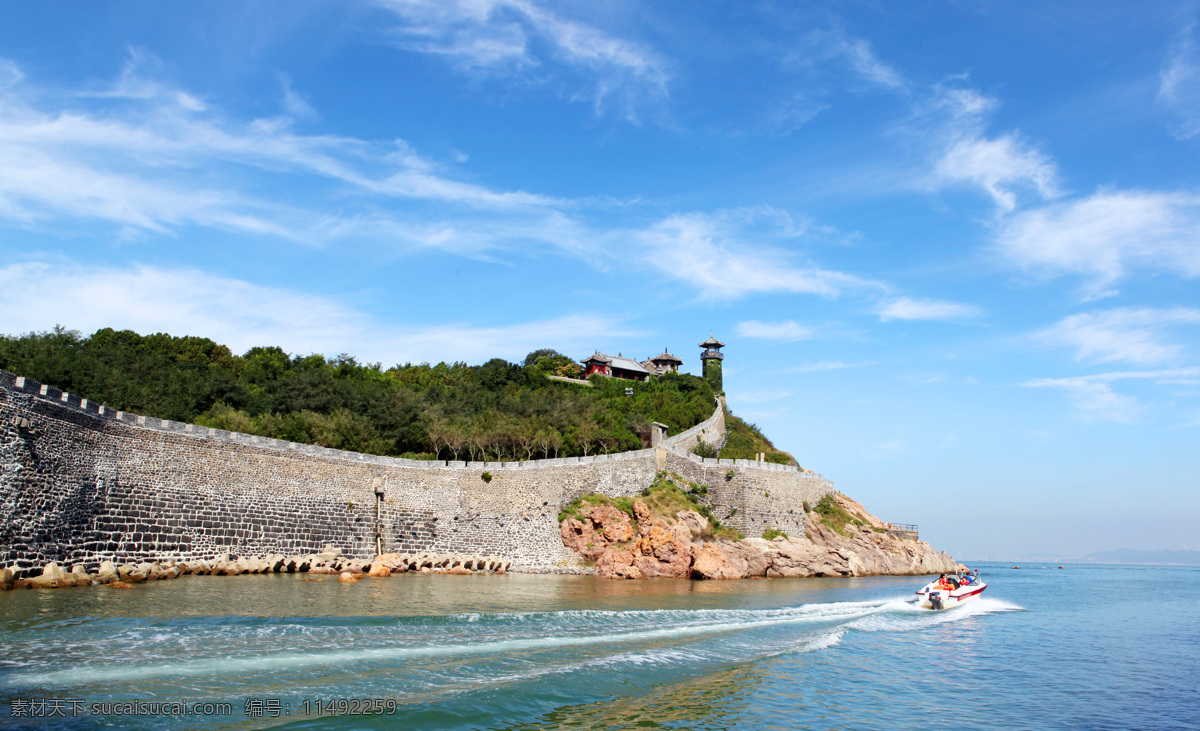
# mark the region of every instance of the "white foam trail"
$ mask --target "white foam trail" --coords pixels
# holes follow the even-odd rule
[[[938,611],[926,609],[913,602],[907,602],[902,605],[890,605],[886,607],[890,612],[871,615],[849,622],[847,626],[853,629],[868,632],[878,632],[913,631],[947,623],[957,622],[968,618],[1006,611],[1023,611],[1023,607],[1004,600],[980,597],[959,605]]]
[[[70,686],[101,682],[124,681],[173,676],[202,676],[276,670],[386,660],[406,660],[437,657],[485,655],[560,648],[676,639],[784,625],[848,619],[878,610],[885,604],[877,601],[809,605],[783,610],[685,610],[686,615],[721,616],[726,619],[745,618],[740,621],[709,622],[657,629],[575,636],[558,636],[418,647],[364,648],[344,651],[309,653],[285,653],[245,657],[199,658],[182,663],[168,663],[134,666],[79,667],[41,673],[16,674],[8,679],[8,686]],[[613,613],[628,618],[629,613]]]
[[[422,646],[361,648],[339,651],[304,653],[289,652],[251,656],[214,657],[128,666],[82,666],[38,673],[18,673],[7,678],[9,687],[70,686],[157,678],[165,676],[209,676],[381,661],[466,656],[481,656],[563,648],[680,639],[770,627],[810,623],[835,622],[841,626],[771,654],[814,651],[838,644],[847,628],[872,631],[917,629],[961,617],[1022,608],[1002,600],[981,598],[946,612],[929,612],[904,599],[810,604],[792,608],[760,610],[661,610],[639,611],[571,610],[548,613],[512,614],[504,616],[471,614],[456,617],[476,627],[494,620],[527,622],[531,619],[559,619],[541,631],[579,629],[580,620],[590,620],[594,632],[595,622],[659,626],[655,629],[625,629],[619,626],[602,633],[517,638],[489,641]],[[637,655],[648,661],[648,653],[629,653],[624,656],[627,662]],[[930,618],[924,622],[912,622],[914,614]],[[663,623],[675,619],[675,626],[662,627]],[[905,614],[906,620],[886,615]],[[261,633],[271,628],[255,628]]]

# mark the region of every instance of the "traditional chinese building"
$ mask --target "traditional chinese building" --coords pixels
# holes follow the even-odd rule
[[[711,334],[709,339],[699,344],[699,347],[704,348],[701,356],[703,367],[703,378],[711,384],[716,391],[723,392],[722,364],[724,355],[719,350],[726,344],[717,340]]]
[[[640,363],[634,360],[627,358],[620,354],[616,356],[607,355],[596,351],[593,355],[581,361],[585,369],[585,378],[595,374],[616,378],[641,381],[648,381],[651,372]]]
[[[668,372],[678,372],[684,361],[671,354],[664,347],[664,352],[659,355],[642,362],[641,365],[654,375],[662,375]]]

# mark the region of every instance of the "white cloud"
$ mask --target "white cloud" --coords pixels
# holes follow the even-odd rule
[[[1092,297],[1114,294],[1111,285],[1123,278],[1129,269],[1138,268],[1171,272],[1188,278],[1200,276],[1200,195],[1143,191],[1099,192],[1089,197],[1052,204],[1016,213],[1001,225],[997,239],[997,248],[1001,254],[1020,266],[1048,275],[1078,274],[1088,278],[1087,296]]]
[[[755,338],[784,341],[792,341],[808,339],[814,335],[811,328],[800,325],[792,321],[775,322],[745,321],[737,324],[736,331],[740,337]]]
[[[797,257],[787,249],[763,243],[764,239],[782,241],[802,235],[804,229],[796,229],[790,221],[778,225],[778,216],[769,216],[771,225],[766,231],[756,229],[753,212],[740,211],[714,215],[679,213],[634,234],[647,248],[647,261],[667,275],[692,284],[704,299],[735,299],[752,293],[785,292],[834,296],[845,290],[879,285],[849,274],[827,270],[797,262]]]
[[[1057,196],[1057,170],[1052,161],[1040,152],[1023,142],[1013,133],[992,139],[972,135],[968,135],[954,141],[936,165],[935,176],[945,183],[966,183],[982,187],[1003,211],[1012,211],[1017,205],[1016,188],[1027,187],[1036,191],[1043,199]]]
[[[1076,407],[1091,414],[1119,421],[1130,421],[1141,411],[1137,399],[1114,392],[1111,383],[1125,380],[1148,380],[1158,383],[1193,383],[1200,375],[1200,367],[1148,371],[1113,372],[1086,376],[1055,379],[1048,378],[1026,381],[1020,386],[1032,388],[1056,388],[1064,390]]]
[[[1017,208],[1019,192],[1034,192],[1041,200],[1059,196],[1057,167],[1050,158],[1013,132],[994,137],[985,135],[988,118],[997,105],[996,100],[969,89],[939,85],[934,87],[932,97],[917,114],[916,129],[918,134],[929,136],[935,163],[927,186],[939,188],[951,185],[967,185],[980,188],[991,196],[1000,211],[1009,212]]]
[[[20,263],[0,268],[0,307],[5,313],[5,329],[11,333],[48,330],[58,324],[87,333],[105,327],[208,337],[241,352],[253,346],[277,345],[292,353],[353,354],[363,362],[382,362],[385,366],[405,362],[468,360],[475,363],[494,356],[516,360],[541,346],[583,352],[596,339],[616,339],[639,335],[611,320],[588,314],[568,314],[553,319],[500,326],[484,326],[464,323],[412,326],[383,322],[329,298],[278,288],[266,287],[194,270],[137,266],[124,268]]]
[[[664,98],[667,93],[668,63],[660,54],[642,44],[618,38],[589,25],[564,18],[529,0],[376,0],[402,22],[395,35],[406,49],[445,56],[467,69],[509,74],[542,69],[547,62],[561,63],[568,68],[582,70],[591,77],[591,98],[599,114],[613,97],[617,98],[623,115],[631,121],[637,121],[639,105]]]
[[[1182,30],[1170,46],[1160,76],[1160,86],[1157,97],[1158,102],[1172,112],[1177,119],[1172,133],[1179,139],[1190,139],[1200,133],[1200,60],[1197,56],[1194,39],[1196,24],[1192,23]]]
[[[228,119],[187,92],[142,75],[157,64],[151,56],[135,50],[118,80],[105,87],[61,97],[0,86],[0,216],[27,225],[67,226],[69,220],[103,221],[125,229],[167,234],[192,225],[279,236],[317,244],[365,230],[396,232],[400,244],[417,240],[455,250],[478,247],[453,238],[457,228],[474,232],[470,238],[498,248],[509,244],[489,230],[520,230],[524,241],[544,226],[548,235],[532,237],[546,246],[558,245],[548,236],[561,234],[562,209],[574,204],[520,191],[499,191],[449,176],[440,165],[418,154],[402,141],[377,142],[327,135],[301,135],[292,131],[289,117],[245,121]],[[304,102],[283,78],[285,102],[291,114],[305,113]],[[449,234],[441,239],[426,233],[432,228]],[[438,205],[433,211],[421,207],[426,202]],[[300,188],[319,192],[292,194]]]
[[[898,320],[948,320],[980,317],[983,313],[982,309],[973,305],[934,300],[919,300],[905,297],[901,297],[888,302],[881,306],[878,313],[881,321]]]
[[[484,258],[497,251],[555,251],[603,267],[612,262],[641,261],[697,289],[706,299],[732,299],[758,292],[790,292],[834,296],[847,289],[881,286],[849,274],[822,269],[796,253],[795,242],[839,235],[768,208],[670,216],[637,229],[600,228],[586,223],[580,211],[596,202],[564,200],[522,191],[498,190],[451,175],[447,165],[425,158],[402,140],[383,142],[295,132],[291,115],[241,121],[169,84],[143,77],[158,64],[151,56],[136,50],[118,80],[106,86],[58,96],[46,90],[26,95],[27,82],[17,91],[0,89],[0,220],[28,228],[104,234],[103,223],[122,238],[149,236],[167,242],[188,227],[214,228],[257,236],[280,237],[316,246],[358,241],[402,251],[431,249]],[[297,96],[290,101],[292,115],[306,112]],[[285,107],[291,88],[282,76]]]
[[[1178,360],[1183,355],[1181,345],[1164,342],[1162,330],[1171,325],[1200,323],[1200,310],[1177,307],[1169,309],[1134,309],[1122,308],[1099,312],[1077,314],[1065,318],[1053,326],[1035,334],[1036,338],[1047,344],[1067,346],[1076,349],[1076,359],[1103,362],[1125,362],[1141,365],[1154,365]]]

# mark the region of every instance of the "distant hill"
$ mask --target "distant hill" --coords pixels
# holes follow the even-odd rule
[[[1124,548],[1094,553],[1085,557],[1080,561],[1097,563],[1179,565],[1200,566],[1200,551],[1194,550],[1136,550]]]

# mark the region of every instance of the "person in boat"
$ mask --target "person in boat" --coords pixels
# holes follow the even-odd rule
[[[970,585],[973,581],[972,575],[968,571],[961,576],[959,580],[960,586],[965,586]]]
[[[951,590],[958,587],[952,586],[950,581],[945,574],[940,575],[936,585],[937,588],[941,590]]]

